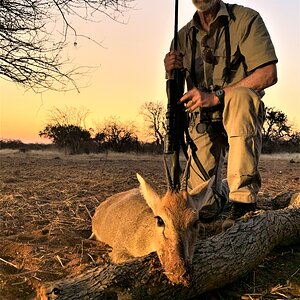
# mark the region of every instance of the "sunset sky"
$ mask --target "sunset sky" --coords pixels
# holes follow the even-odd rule
[[[49,91],[42,94],[36,94],[31,91],[25,91],[22,87],[1,78],[0,83],[1,118],[0,139],[18,139],[24,142],[46,142],[38,137],[38,132],[44,128],[49,110],[54,107],[61,108],[68,107],[85,108],[90,111],[87,126],[95,128],[96,124],[114,115],[122,120],[142,122],[139,112],[141,105],[147,101],[159,101],[166,103],[164,70],[163,59],[168,50],[173,34],[174,0],[136,0],[135,9],[127,12],[123,20],[127,25],[114,22],[104,16],[98,17],[102,21],[98,23],[76,23],[78,32],[87,35],[100,42],[103,47],[85,39],[78,39],[78,44],[75,48],[71,40],[65,54],[77,65],[90,66],[96,67],[77,83],[82,87],[79,94],[76,90],[65,93]],[[300,0],[294,0],[283,1],[277,0],[235,0],[228,3],[236,3],[250,7],[260,12],[266,24],[272,38],[279,59],[278,68],[279,83],[267,90],[264,99],[266,105],[279,109],[286,113],[290,122],[300,129],[300,25]],[[179,27],[185,25],[191,18],[195,10],[191,0],[180,0]]]

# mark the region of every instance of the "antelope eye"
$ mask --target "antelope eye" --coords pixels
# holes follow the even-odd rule
[[[161,227],[165,226],[165,224],[161,217],[157,216],[155,217],[157,221],[157,226]]]

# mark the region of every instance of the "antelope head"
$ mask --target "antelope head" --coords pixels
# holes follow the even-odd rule
[[[159,196],[149,183],[144,180],[141,176],[137,174],[140,185],[141,192],[152,211],[156,220],[155,231],[156,231],[155,246],[159,258],[166,275],[173,283],[178,284],[188,285],[191,279],[191,275],[192,263],[199,226],[199,211],[201,207],[200,203],[207,197],[208,192],[213,182],[213,178],[197,187],[197,193],[192,195],[187,192],[187,184],[189,173],[190,159],[187,164],[181,180],[180,189],[174,187],[168,175],[168,189],[166,193],[163,197]]]

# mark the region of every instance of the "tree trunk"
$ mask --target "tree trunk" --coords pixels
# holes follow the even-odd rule
[[[105,265],[75,276],[47,284],[39,289],[40,299],[66,299],[70,300],[75,299],[144,299],[189,299],[210,290],[221,287],[236,280],[250,271],[260,263],[275,246],[288,243],[300,243],[300,192],[292,195],[289,207],[273,211],[260,211],[250,217],[245,217],[228,230],[205,240],[201,240],[197,244],[193,262],[194,269],[193,274],[193,280],[188,288],[180,285],[172,285],[164,275],[157,257],[153,254],[119,265]]]

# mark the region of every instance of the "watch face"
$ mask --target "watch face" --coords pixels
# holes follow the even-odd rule
[[[223,90],[218,90],[217,89],[216,94],[218,97],[223,96]]]

